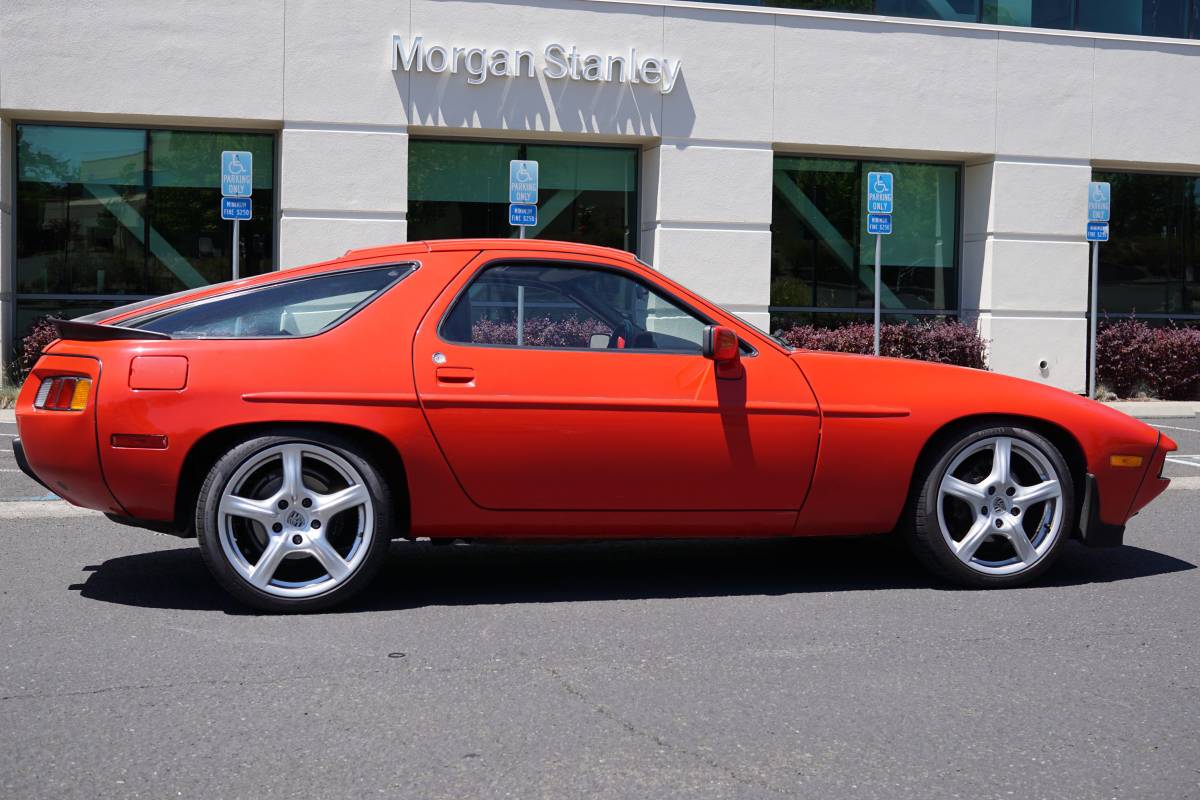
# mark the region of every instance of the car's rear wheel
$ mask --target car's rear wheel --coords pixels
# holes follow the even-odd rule
[[[1044,573],[1058,556],[1076,519],[1074,484],[1067,463],[1058,449],[1048,439],[1027,428],[1008,426],[988,426],[968,430],[942,446],[928,461],[917,478],[907,528],[908,540],[919,559],[934,572],[955,583],[976,588],[1000,588],[1024,584]]]
[[[323,432],[307,431],[258,437],[238,445],[214,464],[199,492],[196,515],[197,538],[206,564],[221,585],[244,603],[263,610],[297,612],[321,610],[346,600],[365,586],[376,573],[389,548],[392,503],[385,479],[349,439]]]

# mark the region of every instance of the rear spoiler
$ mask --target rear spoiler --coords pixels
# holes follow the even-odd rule
[[[113,325],[109,325],[71,320],[53,320],[59,339],[78,341],[135,340],[171,340],[171,336],[163,333]]]

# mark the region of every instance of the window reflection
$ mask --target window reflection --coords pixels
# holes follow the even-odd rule
[[[1110,224],[1111,238],[1099,248],[1100,284],[1099,306],[1101,314],[1186,319],[1200,319],[1200,176],[1098,172],[1093,179],[1111,183],[1115,212]]]
[[[177,131],[48,125],[17,125],[16,257],[17,335],[21,337],[34,317],[49,314],[74,315],[77,310],[102,310],[137,298],[201,286],[230,278],[232,225],[220,219],[219,156],[223,149],[246,149],[255,153],[254,219],[241,225],[242,274],[253,274],[273,269],[273,135],[265,134]]]
[[[637,151],[631,148],[426,140],[412,140],[409,147],[409,236],[410,240],[467,237],[516,237],[519,231],[508,224],[508,163],[514,159],[531,159],[539,162],[538,225],[527,229],[526,236],[609,246],[629,251],[636,250]]]
[[[838,159],[777,156],[775,160],[772,232],[772,329],[810,320],[813,313],[853,315],[871,309],[874,301],[874,236],[866,234],[865,183],[869,171],[891,171],[895,176],[897,201],[893,235],[883,237],[881,305],[884,313],[950,314],[957,312],[957,230],[959,167],[953,165],[874,162]]]

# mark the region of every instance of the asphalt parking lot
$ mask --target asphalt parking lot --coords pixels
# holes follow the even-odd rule
[[[64,507],[18,472],[7,443],[15,427],[0,425],[0,793],[11,798],[135,797],[674,798],[1200,798],[1200,419],[1154,420],[1182,446],[1166,471],[1181,481],[1132,522],[1123,548],[1100,552],[1073,545],[1047,581],[1008,592],[956,591],[931,583],[903,552],[884,539],[440,547],[398,543],[379,581],[363,599],[337,613],[307,617],[258,616],[235,606],[210,580],[193,543],[130,529]]]

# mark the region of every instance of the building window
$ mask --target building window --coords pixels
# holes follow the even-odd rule
[[[875,14],[900,17],[997,24],[1016,26],[1181,38],[1200,36],[1200,0],[710,0],[744,5]]]
[[[466,237],[518,237],[518,229],[508,225],[508,179],[510,159],[527,159],[539,162],[538,225],[527,229],[526,236],[608,246],[633,252],[637,245],[637,180],[638,150],[631,148],[435,140],[411,140],[409,147],[409,236],[411,240]]]
[[[231,279],[232,224],[219,219],[221,150],[250,150],[254,155],[254,219],[241,224],[241,275],[270,271],[274,265],[274,136],[269,134],[158,130],[21,124],[16,126],[16,297],[15,334],[22,337],[36,318],[48,314],[68,318],[121,305],[137,299]]]
[[[1110,240],[1101,246],[1099,256],[1100,289],[1098,303],[1101,317],[1136,316],[1140,318],[1200,321],[1200,176],[1111,172],[1097,172],[1093,180],[1111,183],[1114,206]]]
[[[891,171],[895,177],[896,210],[893,235],[883,237],[881,312],[894,320],[958,314],[958,205],[960,169],[957,165],[881,162],[840,159],[776,156],[773,179],[771,330],[776,330],[796,324],[829,324],[866,319],[873,311],[875,237],[866,233],[866,178],[869,171]]]

